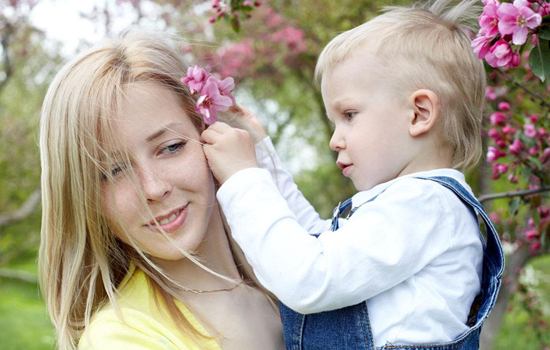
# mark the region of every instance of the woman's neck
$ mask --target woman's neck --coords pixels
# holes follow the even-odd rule
[[[212,210],[211,217],[204,240],[193,255],[205,266],[215,272],[226,277],[239,281],[241,278],[237,269],[224,226],[218,204]],[[214,275],[187,258],[177,260],[169,260],[153,259],[153,261],[159,265],[167,275],[187,288],[195,290],[216,290],[230,287],[235,284]]]

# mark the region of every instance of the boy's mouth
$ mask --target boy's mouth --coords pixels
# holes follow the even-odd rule
[[[343,175],[346,176],[350,169],[353,164],[350,163],[350,164],[339,162],[337,162],[337,166],[341,168],[343,171]]]

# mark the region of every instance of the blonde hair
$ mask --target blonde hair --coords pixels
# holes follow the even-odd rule
[[[442,123],[439,127],[442,143],[454,151],[453,168],[461,170],[477,163],[482,154],[481,133],[482,112],[484,102],[486,78],[483,63],[473,54],[469,33],[474,25],[478,13],[477,0],[465,0],[452,7],[453,0],[437,0],[418,7],[385,7],[386,12],[363,24],[339,35],[326,46],[319,57],[315,73],[316,79],[319,83],[324,74],[353,54],[372,53],[384,62],[385,69],[380,75],[394,84],[397,94],[403,98],[418,89],[429,89],[435,92],[439,98]]]
[[[117,142],[114,120],[123,95],[123,85],[136,82],[154,82],[169,89],[173,92],[199,132],[205,128],[202,116],[195,112],[196,100],[179,79],[187,73],[187,66],[164,32],[157,34],[134,30],[108,40],[65,65],[52,82],[46,95],[41,112],[40,139],[42,174],[42,222],[39,267],[40,286],[52,320],[56,328],[59,349],[75,349],[92,315],[107,303],[111,303],[118,315],[123,318],[116,302],[117,287],[134,265],[146,272],[149,284],[153,287],[156,304],[160,307],[159,297],[167,308],[173,322],[177,324],[183,335],[200,347],[200,342],[213,337],[202,334],[192,326],[176,305],[174,284],[136,245],[130,237],[130,245],[125,244],[114,236],[105,216],[101,194],[101,182],[105,172],[101,163],[108,155],[102,145]],[[241,251],[229,235],[229,229],[222,217],[236,264],[244,278],[258,284]],[[208,269],[187,252],[181,251],[185,256],[215,275],[228,279]],[[142,205],[147,202],[142,195]]]

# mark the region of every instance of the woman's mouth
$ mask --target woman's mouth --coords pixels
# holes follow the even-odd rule
[[[166,215],[160,216],[156,218],[158,225],[153,221],[146,225],[149,229],[157,232],[161,232],[160,228],[167,233],[171,233],[174,232],[182,226],[185,221],[187,216],[187,212],[188,204],[183,207],[177,209],[173,211]]]

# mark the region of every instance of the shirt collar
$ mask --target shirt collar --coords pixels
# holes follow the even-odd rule
[[[420,172],[404,175],[384,183],[375,186],[369,190],[361,191],[355,194],[352,198],[352,208],[360,205],[378,195],[386,189],[391,185],[400,180],[405,178],[416,177],[422,177],[445,176],[450,177],[458,181],[463,185],[464,185],[469,192],[472,192],[469,186],[466,184],[464,174],[457,170],[444,168],[446,169],[437,169],[428,171]]]

